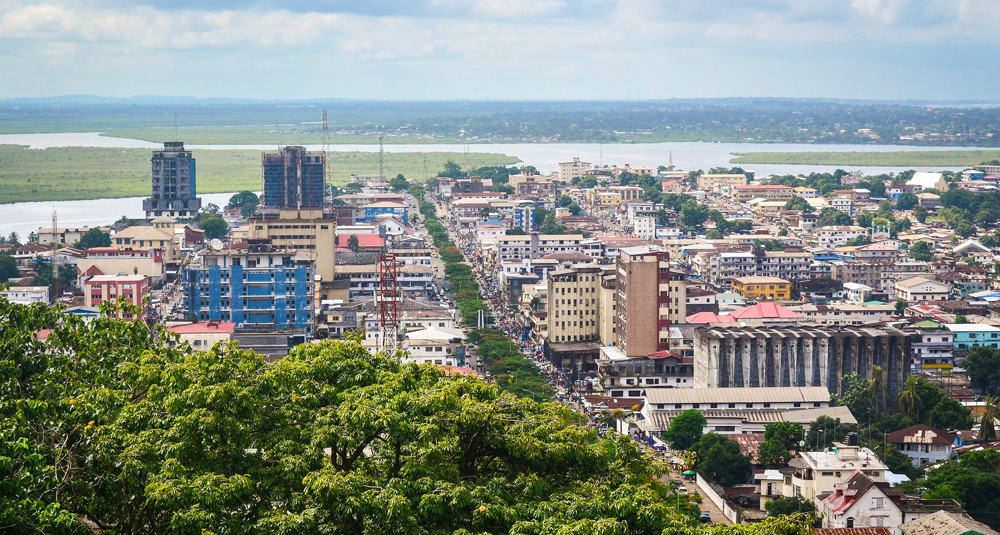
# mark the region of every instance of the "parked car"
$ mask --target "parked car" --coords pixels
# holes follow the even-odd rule
[[[681,494],[688,494],[688,490],[686,487],[682,486],[680,487],[678,487],[677,492]]]
[[[699,521],[702,523],[707,523],[711,521],[711,518],[710,513],[706,512],[702,512],[699,517]]]

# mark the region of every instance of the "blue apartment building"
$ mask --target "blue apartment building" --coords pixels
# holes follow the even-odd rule
[[[373,223],[378,221],[381,216],[389,215],[398,218],[404,225],[408,225],[408,212],[407,205],[388,201],[384,201],[365,205],[362,212],[356,220],[360,223]]]
[[[293,329],[311,333],[314,325],[314,262],[293,250],[272,246],[270,240],[251,240],[247,243],[237,244],[225,249],[203,251],[196,260],[183,269],[185,307],[189,316],[195,316],[199,321],[218,320],[235,323],[237,330],[263,331]]]

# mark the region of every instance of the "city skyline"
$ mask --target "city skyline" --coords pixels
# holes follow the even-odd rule
[[[390,2],[309,1],[290,7],[274,2],[139,2],[124,6],[101,0],[79,2],[0,1],[0,68],[11,74],[0,89],[0,98],[86,94],[107,96],[168,95],[270,99],[360,98],[394,100],[652,99],[731,96],[993,101],[1000,74],[984,69],[1000,44],[993,29],[1000,20],[1000,7],[983,0],[724,1],[705,5],[691,0],[620,2],[554,0]]]

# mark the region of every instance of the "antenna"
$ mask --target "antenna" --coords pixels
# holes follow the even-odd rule
[[[599,140],[600,152],[599,167],[603,167],[603,120],[602,111],[599,107],[598,117],[599,121]]]
[[[384,160],[383,135],[381,131],[378,134],[379,147],[378,166],[380,182],[384,182],[384,170],[383,172]]]
[[[179,136],[178,135],[178,118],[177,112],[175,109],[175,141],[177,141]]]

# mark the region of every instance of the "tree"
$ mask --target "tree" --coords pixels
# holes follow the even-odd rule
[[[805,439],[805,432],[801,425],[788,422],[776,422],[765,426],[765,439],[758,450],[758,463],[764,465],[784,465],[796,456],[795,452],[800,450],[799,442]]]
[[[897,300],[894,304],[896,316],[904,316],[905,312],[909,305],[907,301],[903,300]]]
[[[970,323],[966,316],[962,314],[958,314],[955,318],[955,323],[958,324],[966,324]]]
[[[1000,387],[1000,350],[981,345],[976,345],[971,348],[967,354],[964,366],[968,375],[971,386],[987,392],[996,392]]]
[[[888,396],[888,384],[885,378],[885,374],[884,369],[880,366],[873,366],[871,377],[869,384],[869,396],[873,404],[877,410],[883,409],[885,404],[885,400]]]
[[[95,227],[90,229],[82,235],[79,241],[74,244],[75,249],[87,250],[92,248],[111,247],[111,240],[109,234],[106,233]]]
[[[161,327],[111,318],[115,304],[104,305],[105,315],[91,322],[44,307],[22,307],[0,299],[0,314],[10,328],[0,329],[0,346],[10,351],[0,372],[2,482],[0,507],[5,533],[83,534],[82,518],[111,533],[225,533],[233,535],[264,533],[596,533],[593,526],[604,526],[617,533],[711,533],[667,501],[668,491],[658,478],[661,467],[628,436],[606,436],[578,424],[580,417],[559,403],[536,403],[474,377],[447,377],[434,366],[406,363],[396,356],[370,353],[356,340],[301,344],[276,363],[226,342],[198,352]],[[769,519],[751,528],[735,527],[726,534],[808,534],[808,526],[790,519]],[[44,342],[30,334],[42,329],[54,330]]]
[[[914,209],[915,207],[919,205],[919,199],[914,193],[906,192],[899,195],[896,204],[896,209],[902,211]]]
[[[691,449],[697,453],[698,457],[696,468],[704,475],[724,487],[745,483],[750,475],[751,469],[750,459],[740,453],[739,443],[721,434],[709,433],[701,438]]]
[[[16,248],[21,247],[20,238],[16,232],[11,232],[7,239],[7,243],[12,245]]]
[[[686,450],[692,447],[702,437],[703,429],[707,422],[704,416],[696,409],[690,409],[683,412],[671,420],[668,429],[664,432],[663,437],[670,444],[672,449],[677,450]]]
[[[840,226],[851,225],[855,222],[849,215],[832,208],[823,208],[820,213],[820,216],[817,222],[818,226]]]
[[[816,509],[813,501],[804,499],[802,496],[788,497],[783,496],[776,499],[765,502],[765,508],[768,516],[791,515],[799,513],[815,513]]]
[[[686,227],[700,227],[708,218],[708,207],[693,200],[689,200],[684,202],[680,212],[680,220]]]
[[[557,207],[567,207],[573,204],[573,199],[567,195],[563,195],[558,198],[557,203],[556,202]]]
[[[936,428],[948,430],[959,430],[970,429],[973,423],[969,409],[956,400],[946,396],[942,397],[927,414],[928,425]]]
[[[809,213],[814,211],[814,209],[807,201],[807,200],[801,197],[795,196],[788,200],[784,208],[786,210],[800,210],[805,213]]]
[[[203,207],[201,211],[201,217],[208,216],[215,216],[219,214],[220,210],[219,206],[213,203],[209,203]]]
[[[468,175],[462,171],[461,166],[457,164],[451,160],[448,160],[444,165],[442,171],[438,173],[438,177],[457,178],[464,178]]]
[[[348,237],[347,244],[348,248],[356,253],[360,248],[359,243],[359,239],[356,234],[352,234]]]
[[[850,239],[845,242],[845,246],[861,246],[866,245],[872,243],[871,235],[865,234]]]
[[[397,174],[397,176],[389,180],[389,184],[393,191],[401,192],[402,191],[407,191],[409,188],[409,181],[401,174]]]
[[[716,240],[723,239],[724,237],[721,232],[715,229],[710,229],[706,234],[706,239],[712,240]]]
[[[996,421],[1000,416],[1000,398],[991,395],[987,395],[984,400],[983,412],[980,417],[980,430],[978,439],[982,441],[997,441]]]
[[[259,202],[259,197],[253,192],[244,190],[233,195],[230,199],[227,205],[227,209],[236,208],[240,208],[242,218],[248,218],[255,212]]]
[[[520,227],[514,227],[505,231],[505,235],[509,235],[513,236],[520,235],[525,235],[529,234],[522,228]]]
[[[907,381],[902,391],[897,396],[897,402],[900,412],[905,415],[911,416],[918,419],[920,412],[923,408],[923,403],[917,391],[917,383],[915,378],[911,377]]]
[[[539,230],[544,234],[565,234],[567,229],[564,225],[556,224],[555,216],[550,213],[545,218]]]
[[[960,459],[947,461],[938,465],[932,470],[928,470],[924,480],[903,483],[900,487],[904,492],[921,494],[928,499],[953,499],[959,502],[969,513],[976,520],[997,526],[1000,522],[996,515],[996,511],[1000,510],[1000,452],[988,449],[964,453]]]
[[[580,213],[582,209],[581,208],[578,204],[574,203],[566,207],[569,211],[571,215],[575,216],[579,214]]]
[[[913,210],[917,221],[921,223],[925,223],[928,217],[928,213],[926,209],[921,205],[917,205]]]
[[[929,261],[933,260],[933,253],[927,243],[923,241],[918,241],[909,246],[908,252],[911,257],[919,261]]]
[[[229,225],[220,217],[209,217],[201,220],[198,226],[205,231],[205,237],[208,239],[222,239],[229,233]]]
[[[37,233],[33,231],[31,231],[28,236],[28,243],[31,244],[36,244],[39,242],[39,238]]]
[[[836,404],[848,407],[851,412],[859,422],[870,422],[874,420],[877,412],[871,402],[870,386],[868,382],[862,379],[856,372],[843,378],[844,392],[841,396],[836,396]]]
[[[834,441],[842,441],[849,432],[858,432],[858,427],[853,424],[841,423],[840,419],[835,419],[828,416],[819,416],[817,420],[811,423],[805,439],[808,448],[814,448],[814,451],[819,451],[826,447],[830,447]]]
[[[5,283],[10,279],[14,279],[19,277],[19,270],[16,262],[9,254],[0,254],[0,285]]]

